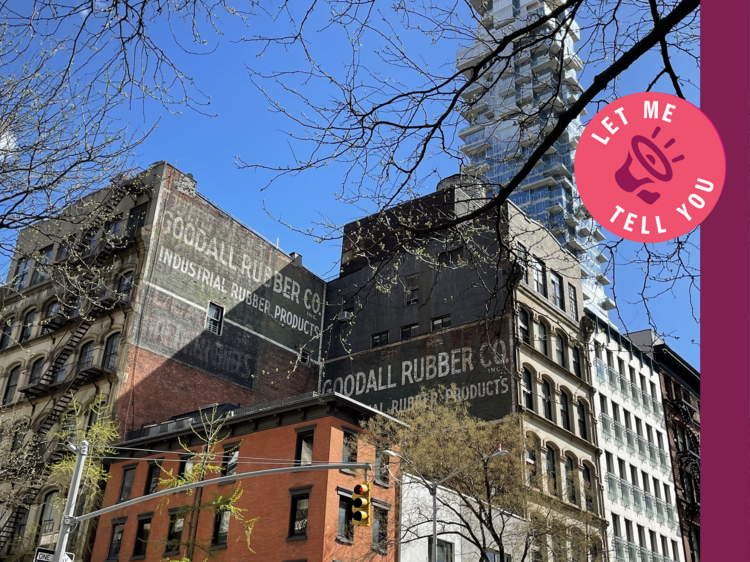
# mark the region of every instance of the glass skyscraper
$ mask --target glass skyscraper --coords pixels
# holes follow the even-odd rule
[[[514,48],[507,48],[491,67],[483,69],[481,79],[462,94],[467,105],[462,114],[468,125],[458,133],[464,144],[461,149],[471,160],[463,171],[484,180],[495,187],[506,184],[521,168],[540,141],[554,128],[559,114],[577,100],[582,90],[576,73],[583,68],[574,46],[579,39],[579,28],[573,19],[560,17],[546,22]],[[598,249],[605,236],[580,201],[573,172],[575,150],[583,128],[579,116],[570,123],[565,131],[511,195],[510,199],[531,217],[550,229],[560,243],[578,257],[582,265],[585,306],[604,319],[615,303],[604,294],[603,286],[611,282],[601,270],[608,258]],[[469,76],[474,72],[474,65],[486,52],[497,47],[497,39],[550,13],[553,0],[471,0],[481,17],[476,43],[458,52],[457,67]]]

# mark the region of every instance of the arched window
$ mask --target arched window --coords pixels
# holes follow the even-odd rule
[[[31,337],[34,324],[36,316],[36,310],[32,310],[26,315],[22,329],[19,342],[25,342]]]
[[[62,383],[65,379],[67,375],[68,365],[68,361],[69,357],[68,355],[60,366],[55,368],[53,378],[53,383],[57,384]]]
[[[529,409],[533,411],[533,380],[532,373],[525,367],[523,372],[522,387],[522,405]]]
[[[105,347],[102,368],[113,371],[115,368],[120,342],[120,334],[118,333],[109,337],[106,342]]]
[[[536,452],[536,443],[531,439],[527,439],[526,452],[527,482],[528,485],[533,485],[538,488],[537,475],[537,466],[536,461],[537,457]]]
[[[0,333],[0,350],[4,349],[10,345],[13,328],[14,318],[9,318],[11,319],[4,320],[2,324],[2,329]]]
[[[55,299],[50,303],[47,306],[44,312],[44,320],[42,323],[42,334],[48,334],[54,331],[57,328],[51,324],[50,319],[54,318],[57,314],[60,306],[59,301]]]
[[[568,394],[563,390],[560,395],[560,421],[563,428],[570,431],[570,422],[569,401]]]
[[[538,349],[546,356],[548,355],[547,336],[547,329],[544,323],[540,322],[537,324],[538,334],[537,332],[538,342]]]
[[[41,534],[39,544],[47,544],[53,542],[57,538],[52,536],[59,523],[59,515],[56,506],[56,501],[57,491],[52,491],[45,496],[39,522],[39,526]]]
[[[551,390],[550,384],[546,380],[542,382],[542,401],[543,413],[544,417],[549,420],[553,419],[552,411]]]
[[[565,344],[563,339],[560,334],[555,334],[555,348],[556,360],[558,364],[564,367],[566,366],[566,360]]]
[[[519,329],[521,341],[526,344],[530,344],[530,340],[529,319],[528,312],[524,309],[520,309],[519,314]]]
[[[43,358],[39,358],[33,363],[30,375],[29,384],[34,384],[38,383],[41,378],[43,370],[44,360]]]
[[[586,509],[590,511],[594,511],[593,488],[592,477],[590,468],[584,464],[582,470],[582,474],[584,485],[584,495],[586,502]]]
[[[11,447],[11,451],[15,452],[19,450],[23,446],[26,435],[27,434],[28,424],[27,422],[22,422],[16,425],[13,436],[13,441]]]
[[[10,371],[6,385],[5,390],[3,394],[2,405],[5,405],[13,401],[15,396],[18,383],[20,377],[20,373],[21,367],[17,366]]]
[[[557,478],[557,463],[554,449],[548,448],[546,452],[546,467],[548,482],[548,490],[550,494],[557,495],[558,491]]]
[[[583,403],[579,402],[577,407],[578,415],[578,431],[581,438],[588,440],[587,434],[586,413],[586,409]]]
[[[568,456],[566,456],[564,465],[565,471],[565,481],[566,489],[565,496],[568,501],[574,504],[577,504],[577,500],[575,480],[575,467],[572,459]]]
[[[80,370],[84,369],[90,366],[93,361],[94,345],[94,341],[89,341],[82,346],[80,350],[78,363],[76,367]]]
[[[119,295],[120,300],[124,302],[129,302],[131,295],[133,280],[133,276],[134,272],[130,271],[122,275],[119,281],[117,290]]]
[[[573,367],[573,372],[577,377],[582,378],[582,373],[580,355],[580,350],[576,347],[572,347]]]

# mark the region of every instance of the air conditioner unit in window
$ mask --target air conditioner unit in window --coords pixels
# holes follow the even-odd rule
[[[348,311],[343,311],[338,313],[336,319],[339,321],[349,321],[351,320],[353,316],[352,312]]]

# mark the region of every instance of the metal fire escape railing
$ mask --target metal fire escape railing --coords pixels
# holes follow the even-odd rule
[[[39,378],[18,390],[30,397],[40,396],[51,391],[52,395],[43,409],[44,413],[30,426],[30,434],[36,434],[40,443],[37,466],[25,484],[20,505],[15,508],[0,529],[0,550],[4,549],[11,537],[24,511],[18,507],[28,508],[34,502],[45,483],[52,465],[61,459],[63,454],[56,436],[45,439],[67,409],[76,392],[91,378],[106,372],[102,367],[91,365],[78,365],[66,372],[67,362],[88,330],[101,312],[110,309],[117,299],[113,291],[100,292],[97,270],[114,251],[125,247],[135,234],[129,230],[121,237],[108,235],[106,228],[110,223],[114,211],[127,194],[135,195],[144,190],[131,185],[113,186],[95,217],[70,240],[70,253],[57,264],[66,272],[57,282],[62,284],[62,296],[57,314],[48,320],[47,329],[57,329],[70,322],[71,327],[62,337],[51,355],[52,359],[47,368]],[[96,234],[105,229],[101,238],[97,239]]]
[[[686,502],[686,517],[691,520],[700,514],[700,416],[699,409],[691,403],[682,399],[675,399],[667,400],[673,419],[682,423],[686,429],[684,448],[678,451],[675,458],[677,466],[681,473],[680,477],[684,479],[686,475],[690,478],[690,482],[683,482],[683,492],[688,495],[683,498]]]

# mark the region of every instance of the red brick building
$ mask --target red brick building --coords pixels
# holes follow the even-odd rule
[[[389,562],[397,559],[393,545],[395,532],[396,490],[384,465],[377,463],[375,449],[357,438],[362,420],[381,413],[343,396],[309,394],[232,411],[227,417],[223,429],[228,433],[219,446],[225,451],[236,451],[235,456],[224,456],[224,471],[230,475],[266,469],[321,463],[371,462],[377,473],[372,476],[372,527],[350,526],[351,498],[355,485],[363,481],[362,471],[326,470],[288,473],[243,479],[227,484],[204,486],[202,499],[229,495],[239,486],[244,491],[237,505],[247,518],[258,518],[251,535],[251,553],[246,544],[243,525],[230,516],[217,515],[211,506],[200,511],[195,529],[196,560],[210,559],[224,561],[261,560],[265,562],[371,560],[375,562]],[[92,557],[93,562],[136,560],[157,561],[184,556],[189,542],[187,518],[180,514],[179,507],[191,503],[194,496],[186,492],[169,496],[168,506],[158,497],[100,517]],[[103,503],[105,507],[163,488],[163,484],[153,485],[164,471],[180,470],[181,443],[192,449],[203,445],[186,420],[144,428],[136,438],[121,444],[121,459],[112,463]],[[192,417],[193,427],[201,427],[197,417]]]

